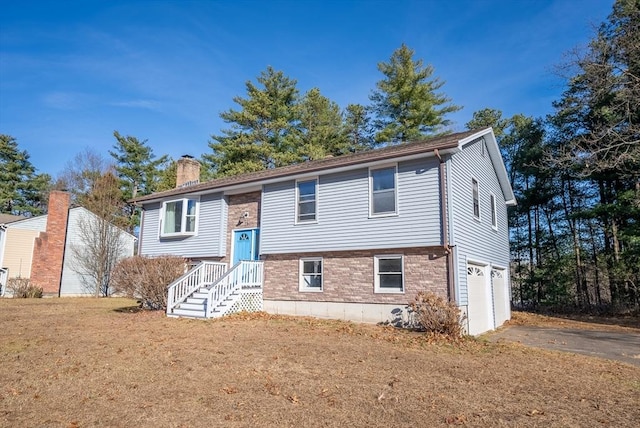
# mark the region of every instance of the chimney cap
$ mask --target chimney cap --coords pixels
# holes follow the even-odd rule
[[[191,155],[189,154],[185,154],[180,157],[182,158],[191,159],[195,158]]]

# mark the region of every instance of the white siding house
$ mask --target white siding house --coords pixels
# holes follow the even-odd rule
[[[95,291],[91,285],[91,281],[78,272],[78,263],[75,254],[83,253],[84,243],[81,231],[83,223],[91,226],[91,221],[97,218],[93,213],[82,207],[69,208],[69,194],[65,192],[52,191],[49,203],[49,213],[45,215],[17,220],[3,225],[0,229],[0,268],[2,268],[3,294],[6,289],[6,281],[12,278],[29,278],[34,285],[42,286],[46,295],[69,296],[94,295]],[[132,235],[111,225],[119,239],[122,251],[119,258],[131,257],[134,253],[136,238]],[[55,269],[43,269],[43,265],[53,266]]]

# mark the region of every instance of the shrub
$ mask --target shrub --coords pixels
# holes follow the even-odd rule
[[[7,281],[7,287],[11,292],[14,298],[42,298],[43,294],[43,289],[31,284],[29,278],[12,278]]]
[[[135,256],[118,262],[111,275],[110,284],[116,293],[123,294],[129,297],[141,299],[143,308],[154,309],[166,309],[167,301],[167,286],[185,272],[186,260],[180,257],[172,256],[151,257]]]
[[[461,312],[454,302],[449,302],[433,293],[429,292],[420,292],[409,305],[413,321],[415,327],[426,332],[445,335],[456,338],[461,337],[463,333],[462,327],[462,323],[466,317]]]

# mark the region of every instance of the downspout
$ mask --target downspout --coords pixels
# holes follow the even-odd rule
[[[439,169],[440,201],[442,225],[442,234],[443,246],[447,260],[447,279],[448,297],[450,302],[456,302],[454,278],[454,264],[452,247],[449,242],[448,222],[446,198],[446,185],[445,181],[446,173],[446,164],[440,154],[438,149],[434,149],[434,153],[440,162]]]

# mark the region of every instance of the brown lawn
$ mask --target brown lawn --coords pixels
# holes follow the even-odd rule
[[[422,334],[402,332],[387,327],[264,315],[239,316],[212,321],[168,319],[162,313],[127,311],[135,302],[124,299],[65,299],[0,299],[0,426],[48,427],[129,426],[171,427],[230,426],[360,427],[397,426],[429,427],[438,425],[575,427],[594,426],[635,426],[640,419],[640,369],[620,363],[576,355],[537,350],[517,345],[493,344],[480,340],[468,340],[460,344],[430,343]]]

